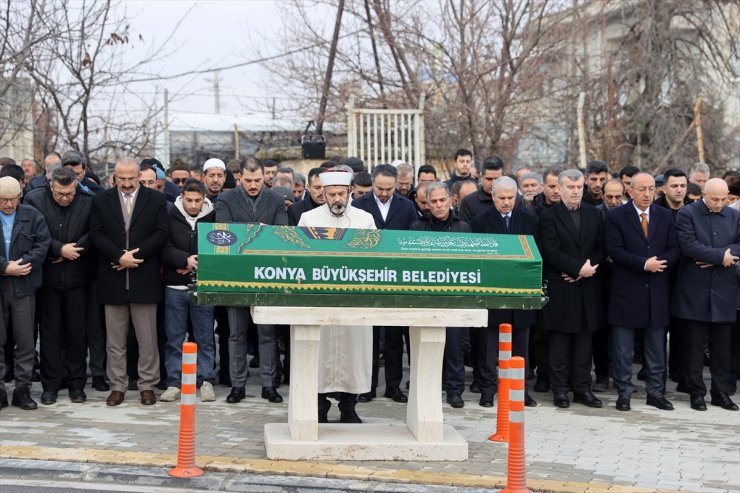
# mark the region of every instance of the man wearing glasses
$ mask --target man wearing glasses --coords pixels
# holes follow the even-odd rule
[[[166,202],[164,194],[139,185],[140,165],[132,158],[121,158],[116,161],[114,175],[116,187],[97,195],[93,200],[90,224],[90,241],[99,252],[97,273],[100,286],[107,288],[99,290],[99,303],[104,304],[107,342],[107,374],[111,381],[111,393],[105,403],[110,406],[119,406],[129,385],[126,367],[126,342],[129,326],[129,316],[133,323],[139,349],[138,370],[138,388],[143,406],[155,404],[154,386],[160,381],[156,321],[157,303],[163,299],[160,275],[160,252],[168,237]]]
[[[38,293],[38,301],[43,310],[39,310],[42,396],[41,403],[45,405],[55,404],[62,379],[66,372],[70,400],[74,403],[86,402],[86,395],[83,389],[86,383],[86,309],[87,305],[86,286],[90,282],[88,264],[88,234],[92,195],[78,187],[77,175],[73,169],[67,166],[53,170],[49,186],[32,190],[25,198],[25,203],[34,207],[44,216],[51,238],[47,256],[43,268],[43,281]]]
[[[4,347],[8,331],[12,329],[15,342],[15,389],[13,393],[12,404],[26,410],[37,409],[37,403],[30,397],[31,379],[33,370],[35,351],[33,332],[35,300],[35,292],[42,282],[42,265],[47,255],[50,239],[49,232],[42,215],[33,207],[19,203],[21,192],[19,181],[11,177],[1,177],[0,182],[0,226],[4,237],[0,244],[0,347]],[[8,403],[4,382],[6,369],[4,352],[0,351],[0,408],[7,407]],[[9,315],[12,319],[12,326],[8,326]]]
[[[174,163],[170,167],[166,172],[171,182],[178,186],[181,191],[186,180],[191,177],[189,168],[183,164]]]

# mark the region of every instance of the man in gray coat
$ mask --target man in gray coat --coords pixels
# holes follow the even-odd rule
[[[737,280],[733,266],[738,262],[740,253],[740,228],[738,212],[725,205],[728,194],[728,186],[724,180],[716,178],[705,182],[702,199],[680,209],[676,217],[676,229],[682,254],[675,294],[672,304],[672,315],[685,320],[686,343],[687,347],[684,385],[691,397],[690,402],[692,409],[702,411],[707,409],[704,400],[706,389],[702,376],[705,338],[709,337],[711,385],[711,404],[736,412],[738,408],[728,396],[732,391],[730,382],[731,330],[736,318]]]
[[[270,225],[288,225],[288,218],[283,197],[265,187],[265,178],[263,166],[251,158],[245,158],[240,162],[241,186],[222,193],[216,205],[216,223],[260,223]],[[229,307],[228,312],[231,331],[229,337],[229,366],[232,389],[226,400],[230,403],[239,403],[245,396],[245,387],[248,374],[247,363],[247,328],[250,321],[249,309],[245,307]],[[261,397],[273,403],[283,402],[276,388],[278,382],[277,367],[279,357],[277,343],[277,327],[273,325],[257,325],[259,345],[260,376],[262,387]]]

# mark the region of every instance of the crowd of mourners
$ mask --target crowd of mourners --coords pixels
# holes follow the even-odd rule
[[[447,328],[441,387],[451,408],[464,407],[464,391],[479,394],[478,405],[492,408],[498,388],[498,324],[512,324],[512,355],[525,357],[527,378],[525,405],[538,405],[530,392],[551,393],[554,406],[565,408],[573,402],[598,409],[603,403],[596,395],[613,387],[617,393],[616,409],[629,412],[637,378],[644,381],[645,405],[672,411],[671,393],[687,393],[692,410],[707,411],[704,367],[710,368],[710,405],[737,412],[731,395],[735,392],[740,368],[740,334],[737,323],[740,244],[740,174],[731,170],[715,178],[706,164],[666,169],[656,176],[629,165],[613,174],[602,160],[590,161],[584,170],[549,168],[542,173],[520,165],[506,175],[504,162],[494,155],[477,164],[469,150],[458,149],[451,178],[441,182],[433,165],[413,166],[402,161],[374,166],[370,173],[361,159],[331,160],[303,175],[274,161],[248,158],[226,162],[213,158],[192,168],[177,162],[166,168],[156,159],[119,158],[111,175],[100,180],[79,151],[47,154],[42,166],[27,158],[18,165],[11,158],[0,159],[0,224],[4,239],[0,247],[0,410],[10,404],[28,410],[55,403],[65,388],[72,403],[85,403],[87,382],[95,391],[108,392],[106,406],[120,406],[128,390],[137,390],[143,406],[180,399],[182,343],[189,339],[198,343],[197,386],[202,401],[216,401],[216,384],[231,388],[225,400],[232,405],[243,400],[250,367],[258,375],[263,400],[283,402],[279,387],[290,382],[289,326],[254,324],[247,308],[199,305],[188,295],[198,272],[197,223],[256,223],[293,226],[307,224],[305,214],[323,207],[329,219],[359,214],[378,229],[460,233],[532,235],[541,254],[543,292],[549,300],[541,310],[491,309],[487,328]],[[396,327],[372,327],[372,346],[363,357],[372,368],[368,384],[338,396],[343,422],[361,422],[354,405],[377,398],[379,367],[384,366],[383,397],[407,403],[408,381],[404,382],[403,357],[409,351],[408,330]],[[472,368],[472,382],[466,387],[466,366]],[[326,409],[319,404],[319,421],[326,421]],[[41,392],[32,394],[33,382],[41,382]],[[14,382],[10,400],[4,383]],[[347,180],[326,173],[345,171]],[[312,220],[327,221],[314,212]]]

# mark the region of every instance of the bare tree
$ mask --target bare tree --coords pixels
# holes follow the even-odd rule
[[[0,7],[0,68],[0,147],[15,139],[20,131],[32,132],[31,108],[33,97],[33,89],[28,79],[23,76],[23,67],[33,51],[55,33],[42,29],[37,20],[38,13],[48,7],[46,3],[33,0],[27,3],[5,0]]]
[[[145,41],[141,36],[134,38],[128,20],[114,0],[77,3],[65,0],[55,3],[56,9],[37,12],[37,23],[55,34],[33,51],[24,64],[24,68],[38,89],[39,113],[45,115],[51,115],[59,134],[59,140],[69,147],[80,150],[90,159],[109,160],[111,152],[138,155],[153,139],[155,119],[160,110],[160,98],[158,94],[143,96],[128,81],[135,74],[141,73],[146,66],[162,56],[163,45],[151,47],[146,55],[132,62],[128,61],[123,53],[132,43]]]

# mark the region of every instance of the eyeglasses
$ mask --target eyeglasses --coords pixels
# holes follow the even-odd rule
[[[20,198],[17,196],[15,197],[9,197],[11,198],[4,197],[0,197],[0,204],[7,203],[12,203]]]
[[[184,184],[185,182],[188,178],[172,178],[172,182],[177,185]]]
[[[58,198],[64,198],[69,199],[73,198],[76,194],[76,192],[75,191],[67,193],[61,193],[54,190],[52,190],[52,193],[53,197]]]

